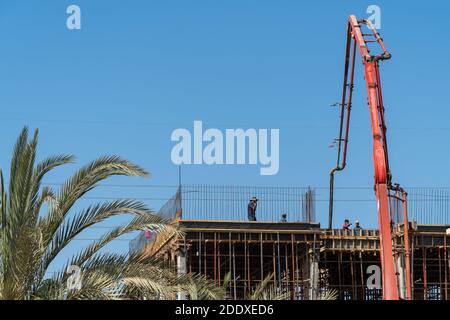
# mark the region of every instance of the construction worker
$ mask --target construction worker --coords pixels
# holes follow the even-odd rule
[[[343,230],[349,230],[351,225],[352,225],[347,218],[346,220],[345,218],[344,223],[342,227]]]
[[[360,233],[360,232],[362,229],[360,225],[360,224],[359,220],[357,220],[355,221],[355,225],[354,229],[356,233]]]
[[[281,219],[280,222],[287,222],[287,215],[288,214],[284,213],[281,215]]]
[[[249,202],[248,205],[248,220],[251,221],[256,221],[256,213],[257,203],[258,199],[256,197],[252,197]]]

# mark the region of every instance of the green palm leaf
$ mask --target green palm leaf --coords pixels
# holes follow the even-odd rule
[[[112,241],[128,233],[139,230],[150,230],[155,233],[170,237],[179,237],[183,232],[170,220],[154,213],[139,201],[123,199],[104,203],[94,204],[81,211],[74,212],[75,204],[102,181],[113,176],[133,176],[144,177],[150,175],[147,171],[128,161],[116,156],[105,156],[93,161],[75,172],[60,188],[55,190],[47,186],[42,186],[42,182],[48,173],[61,166],[75,162],[72,155],[53,156],[36,163],[37,154],[38,132],[29,140],[29,130],[24,127],[14,147],[11,162],[9,178],[9,187],[5,188],[3,173],[0,169],[0,299],[164,299],[174,298],[180,290],[188,291],[192,298],[221,298],[221,288],[217,288],[208,280],[202,277],[193,275],[178,275],[176,269],[168,267],[157,257],[142,253],[129,255],[104,252],[104,248]],[[71,244],[80,233],[99,223],[118,215],[126,215],[132,218],[129,222],[111,230],[82,249],[68,260],[61,270],[52,277],[46,277],[49,267],[67,246]],[[74,289],[68,286],[70,275],[66,273],[67,266],[79,266],[81,273],[82,288]]]

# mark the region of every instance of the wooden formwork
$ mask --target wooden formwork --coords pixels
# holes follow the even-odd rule
[[[177,256],[184,254],[185,271],[202,274],[213,280],[218,286],[222,285],[226,274],[230,272],[229,299],[247,299],[263,279],[270,276],[270,283],[277,292],[283,293],[293,299],[318,299],[326,291],[335,290],[339,299],[357,300],[372,300],[381,299],[381,288],[372,285],[371,279],[380,266],[380,251],[378,230],[333,230],[321,229],[318,223],[286,222],[191,221],[179,221],[185,233],[184,237],[161,240],[149,248],[168,259],[172,265],[176,265]],[[449,279],[450,275],[449,254],[447,244],[449,239],[445,232],[448,226],[417,225],[409,225],[412,289],[414,299],[449,299]],[[402,255],[401,227],[393,232],[393,242],[396,246],[395,255]]]

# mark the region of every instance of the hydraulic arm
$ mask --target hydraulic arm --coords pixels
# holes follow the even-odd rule
[[[380,248],[382,276],[383,299],[394,300],[399,299],[399,293],[393,248],[389,202],[389,192],[392,188],[391,175],[389,168],[387,140],[379,67],[379,61],[390,59],[391,55],[386,49],[380,35],[368,20],[358,20],[353,14],[348,20],[344,78],[342,93],[339,136],[337,141],[338,151],[337,165],[330,171],[330,195],[329,218],[329,228],[332,229],[334,172],[343,170],[346,165],[348,138],[354,81],[354,74],[356,54],[358,50],[364,67],[364,75],[367,93],[367,100],[370,114],[373,146],[374,186],[377,202],[378,220],[380,235]],[[368,47],[371,42],[379,45],[381,53],[377,55],[372,55]],[[364,34],[361,29],[361,25],[366,25],[370,32]]]

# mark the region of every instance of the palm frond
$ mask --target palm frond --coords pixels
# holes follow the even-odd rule
[[[51,241],[48,245],[43,260],[44,264],[43,266],[45,270],[57,255],[63,249],[78,235],[83,231],[97,223],[101,222],[107,219],[120,214],[129,214],[137,216],[148,215],[152,215],[152,213],[142,202],[131,200],[115,200],[115,201],[94,205],[87,208],[61,224],[59,226]],[[168,220],[160,220],[159,223],[166,223]]]
[[[47,245],[52,241],[54,235],[57,231],[59,226],[64,220],[70,210],[78,199],[94,188],[98,183],[110,177],[123,175],[126,176],[148,176],[149,173],[140,167],[116,156],[106,156],[98,159],[77,171],[69,180],[64,183],[56,198],[58,205],[54,210],[50,210],[48,214],[42,219],[40,225],[44,238],[44,244]]]
[[[220,300],[225,299],[226,295],[226,291],[223,287],[219,287],[215,285],[215,283],[208,279],[203,275],[195,274],[179,275],[176,282],[179,292],[186,292],[188,295],[190,300]]]
[[[101,249],[113,240],[133,231],[142,230],[145,228],[158,232],[165,230],[166,232],[170,231],[177,235],[181,235],[180,231],[173,225],[167,223],[168,219],[157,215],[149,215],[136,216],[132,221],[125,225],[116,228],[110,231],[97,240],[92,243],[83,250],[71,258],[66,267],[70,265],[82,266],[87,261],[91,258]]]
[[[289,292],[284,292],[279,288],[275,287],[271,282],[272,278],[274,278],[274,272],[264,278],[255,288],[248,298],[250,300],[287,300],[290,296]]]
[[[318,295],[317,300],[337,300],[339,295],[339,292],[335,289],[328,289],[322,292]]]
[[[132,200],[118,200],[89,206],[77,213],[73,212],[76,202],[93,189],[102,181],[113,176],[149,176],[144,169],[117,156],[102,157],[81,168],[58,189],[41,185],[47,174],[56,168],[74,162],[74,157],[70,155],[53,156],[36,163],[38,136],[37,129],[29,141],[29,129],[25,127],[20,134],[14,147],[12,155],[8,189],[5,188],[2,171],[0,169],[0,299],[175,299],[177,292],[188,292],[191,299],[217,299],[225,297],[226,288],[216,287],[212,281],[200,275],[179,275],[175,268],[167,266],[158,256],[158,251],[175,239],[182,236],[183,232],[175,222],[154,213],[141,202]],[[128,215],[132,221],[111,230],[82,249],[68,260],[61,270],[50,278],[46,277],[49,267],[67,246],[74,241],[81,232],[116,215]],[[112,241],[126,234],[138,230],[149,230],[157,235],[151,250],[127,255],[123,254],[105,253],[103,249]],[[82,287],[74,289],[67,284],[71,277],[66,271],[68,266],[80,266]]]

